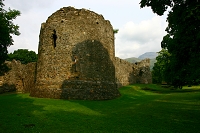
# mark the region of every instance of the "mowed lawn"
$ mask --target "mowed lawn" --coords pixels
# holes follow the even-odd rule
[[[195,133],[200,132],[200,87],[189,87],[191,88],[184,87],[183,90],[178,91],[167,88],[161,88],[160,86],[151,84],[147,85],[136,84],[120,88],[122,96],[114,100],[96,101],[65,100],[34,98],[29,96],[29,94],[0,94],[0,133],[74,133],[129,133],[170,133]]]

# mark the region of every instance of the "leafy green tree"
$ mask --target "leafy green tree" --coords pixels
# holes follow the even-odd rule
[[[152,8],[153,12],[159,15],[163,15],[166,10],[170,8],[167,19],[168,25],[166,29],[168,34],[164,37],[161,43],[161,47],[168,50],[171,55],[169,59],[170,61],[166,67],[165,74],[165,78],[168,83],[170,83],[176,87],[180,88],[184,85],[188,84],[190,85],[199,82],[200,76],[200,39],[200,1],[196,0],[190,1],[192,0],[141,0],[140,5],[142,8],[146,6]]]
[[[0,0],[0,75],[1,75],[7,70],[8,70],[7,66],[4,63],[7,58],[7,52],[8,54],[7,48],[11,45],[13,45],[13,40],[11,35],[18,35],[20,34],[18,30],[19,28],[19,26],[18,25],[14,25],[12,21],[18,16],[20,15],[20,12],[17,10],[13,10],[9,9],[7,12],[5,9],[2,8],[4,7],[3,0]]]
[[[8,54],[8,59],[6,60],[10,60],[10,61],[14,59],[17,60],[19,60],[22,64],[26,64],[32,62],[36,62],[37,60],[37,54],[33,51],[29,51],[26,49],[19,49],[17,50],[12,53]]]
[[[163,82],[161,81],[165,81],[165,75],[164,77],[165,73],[166,67],[170,61],[169,58],[171,56],[169,52],[168,54],[168,50],[164,49],[162,49],[159,53],[158,51],[158,56],[156,57],[156,61],[158,62],[154,63],[154,65],[152,73],[152,77],[153,83],[157,83],[159,84]]]
[[[115,34],[118,33],[119,29],[113,29],[113,33]]]

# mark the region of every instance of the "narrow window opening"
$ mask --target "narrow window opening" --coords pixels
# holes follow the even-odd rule
[[[53,33],[53,43],[54,49],[56,46],[56,42],[57,38],[56,31],[54,28]]]
[[[139,76],[142,76],[143,75],[143,71],[141,69],[139,72]]]
[[[96,24],[99,24],[99,22],[96,22]]]

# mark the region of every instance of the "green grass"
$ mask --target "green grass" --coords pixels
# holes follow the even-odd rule
[[[53,99],[43,99],[30,97],[29,94],[4,94],[0,95],[0,132],[3,133],[66,133],[84,133],[82,132],[91,133],[124,133],[128,132],[135,133],[176,133],[186,133],[188,132],[195,133],[200,131],[199,121],[200,119],[200,86],[189,88],[184,87],[183,90],[172,90],[165,88],[161,88],[160,86],[151,84],[147,85],[136,84],[120,88],[122,96],[119,98],[113,100],[99,101],[59,100]]]

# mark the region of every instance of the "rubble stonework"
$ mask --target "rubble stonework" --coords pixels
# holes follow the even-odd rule
[[[25,93],[30,92],[31,89],[33,89],[35,80],[35,71],[36,63],[29,63],[26,65],[20,63],[22,62],[14,60],[12,62],[8,61],[5,62],[10,69],[10,71],[3,76],[0,76],[0,93],[3,93],[12,91],[23,92]]]
[[[136,83],[140,83],[145,84],[152,83],[152,79],[150,69],[150,59],[145,59],[140,62],[135,63],[131,63],[117,57],[116,58],[115,65],[116,81],[118,88],[122,86],[124,86]]]
[[[29,92],[34,89],[35,83],[35,76],[36,70],[35,72],[36,63],[30,63],[26,65],[22,64],[18,61],[13,60],[12,62],[6,62],[11,69],[8,73],[5,74],[5,76],[0,76],[0,93],[8,92],[10,91],[25,92]],[[150,69],[150,60],[148,59],[143,60],[140,62],[135,63],[131,63],[117,57],[116,56],[115,63],[115,78],[117,86],[117,88],[128,85],[136,83],[143,83],[145,84],[152,83],[152,79]],[[78,80],[65,80],[63,86],[67,87],[67,85],[69,86],[70,84],[71,88],[75,88],[74,85],[78,84],[84,86],[95,86],[94,82],[84,82],[80,80],[76,79]],[[79,96],[83,98],[84,100],[85,96],[81,91],[78,92],[83,94]],[[75,93],[72,95],[76,95],[77,91],[77,89],[73,91]],[[67,94],[66,96],[62,96],[67,98]],[[64,91],[68,91],[67,89]]]
[[[11,69],[10,71],[3,76],[0,76],[0,93],[7,92],[10,87],[10,91],[15,90],[19,92],[30,92],[31,96],[37,97],[69,99],[78,99],[97,100],[112,99],[120,96],[118,88],[127,85],[137,83],[151,83],[150,60],[146,59],[140,62],[133,64],[119,58],[115,57],[113,28],[108,20],[104,20],[103,16],[97,14],[91,11],[84,9],[76,9],[72,7],[64,7],[54,13],[48,18],[46,22],[41,25],[40,37],[38,53],[38,59],[37,63],[30,63],[26,65],[21,64],[19,61],[6,62]]]
[[[42,23],[40,34],[39,49],[38,53],[37,72],[35,89],[31,91],[30,95],[36,97],[60,98],[69,99],[87,99],[94,100],[107,99],[111,99],[121,96],[116,86],[115,81],[115,68],[113,63],[115,59],[114,48],[114,39],[113,28],[108,20],[104,20],[103,16],[97,14],[91,11],[84,9],[76,9],[72,7],[64,7],[54,13],[47,19],[46,23]]]
[[[152,83],[152,77],[150,69],[150,59],[145,59],[141,61],[136,63],[134,66],[135,66],[134,69],[134,73],[136,76],[136,83],[148,84]]]

